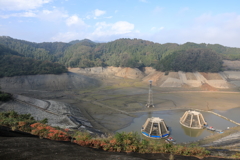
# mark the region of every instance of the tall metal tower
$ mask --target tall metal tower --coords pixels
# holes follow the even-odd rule
[[[152,80],[149,80],[149,90],[148,103],[147,102],[146,107],[151,108],[149,107],[154,107],[153,100],[152,86]]]

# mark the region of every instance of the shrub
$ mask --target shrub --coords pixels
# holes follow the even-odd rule
[[[184,146],[180,145],[166,144],[163,140],[162,142],[150,141],[145,139],[141,139],[139,135],[135,132],[125,133],[126,132],[117,133],[113,136],[108,138],[103,139],[101,138],[97,139],[92,137],[89,132],[84,132],[76,131],[72,136],[73,142],[78,144],[82,146],[92,147],[93,148],[102,149],[106,151],[117,152],[127,152],[150,153],[168,153],[181,155],[192,156],[196,156],[203,157],[210,154],[210,152],[204,148],[196,145]],[[32,133],[32,134],[37,135],[41,138],[47,138],[52,140],[65,141],[70,141],[71,137],[68,133],[69,129],[62,129],[59,127],[51,127],[46,124],[35,121],[33,117],[29,114],[25,114],[21,115],[14,111],[9,111],[7,112],[0,112],[0,125],[2,125],[10,127],[14,130],[18,129],[19,130]],[[47,120],[46,118],[40,122],[46,122]],[[239,157],[239,153],[235,155],[235,157]]]
[[[44,119],[40,121],[40,123],[47,124],[48,123],[48,119],[46,118],[44,118]]]
[[[231,156],[231,158],[238,159],[240,159],[240,152],[239,152],[235,153],[235,154]]]
[[[31,125],[32,129],[32,134],[37,135],[40,137],[47,138],[52,140],[65,141],[70,141],[70,137],[66,132],[59,130],[55,128],[42,123],[38,123],[40,122],[36,123],[35,123]]]
[[[29,126],[33,127],[32,128],[32,129],[31,133],[35,135],[38,135],[40,137],[44,137],[44,138],[48,136],[48,128],[47,130],[46,125],[38,122],[39,123],[35,123]]]
[[[81,140],[85,141],[86,140],[90,140],[92,138],[90,134],[91,133],[86,132],[82,132],[79,131],[75,132],[76,133],[72,136],[78,141]]]
[[[36,122],[33,117],[32,118],[30,114],[21,114],[21,115],[14,111],[9,111],[5,112],[1,112],[0,115],[0,125],[6,126],[12,128],[14,130],[19,130],[27,132],[31,132],[31,128],[30,125]]]
[[[12,95],[8,93],[5,93],[0,91],[0,101],[6,102],[7,101],[11,100],[12,99]]]

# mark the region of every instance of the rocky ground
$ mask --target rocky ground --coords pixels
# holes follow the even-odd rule
[[[45,118],[49,119],[48,120],[48,123],[52,125],[53,126],[58,126],[63,128],[67,128],[76,127],[77,125],[70,120],[69,119],[66,115],[71,113],[67,110],[69,110],[65,104],[60,102],[50,101],[48,101],[49,105],[47,108],[48,109],[42,109],[40,104],[36,105],[37,104],[33,105],[32,103],[23,103],[23,101],[18,101],[20,100],[16,99],[15,100],[5,103],[0,106],[0,111],[6,111],[13,110],[21,114],[30,114],[37,120],[42,120]],[[33,98],[31,98],[32,102],[39,101],[37,102],[41,101]],[[42,103],[47,102],[43,100]],[[28,99],[30,98],[28,97],[27,97]],[[57,109],[56,107],[57,105]]]
[[[8,160],[12,159],[17,160],[60,160],[98,160],[102,159],[107,160],[117,160],[115,159],[124,160],[140,160],[147,159],[151,160],[155,159],[164,160],[187,160],[185,159],[192,160],[200,160],[198,159],[207,160],[225,160],[225,158],[208,157],[202,158],[193,157],[176,155],[164,154],[139,154],[133,153],[129,154],[125,153],[119,153],[107,152],[100,150],[89,148],[79,146],[70,142],[61,142],[53,141],[45,139],[39,139],[38,137],[34,136],[21,132],[16,132],[10,131],[6,128],[0,126],[0,159],[4,160]],[[228,156],[232,153],[226,152],[221,152],[222,156]]]
[[[231,149],[231,150],[240,151],[240,132],[236,132],[238,133],[234,133],[227,136],[214,141],[208,144],[204,145],[201,146],[205,147],[210,147],[208,146],[215,147],[223,147]]]

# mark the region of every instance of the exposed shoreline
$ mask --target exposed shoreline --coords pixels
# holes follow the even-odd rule
[[[32,77],[30,77],[32,86],[24,87],[20,87],[27,85],[23,76],[21,83],[17,79],[17,77],[13,78],[14,85],[8,88],[4,86],[4,91],[8,91],[30,97],[35,98],[49,102],[54,101],[58,104],[66,104],[66,111],[59,114],[69,119],[66,115],[75,115],[75,117],[83,117],[87,119],[94,129],[102,131],[104,133],[113,133],[122,128],[126,127],[131,124],[135,117],[138,117],[145,112],[149,112],[179,109],[194,109],[226,111],[235,108],[240,107],[239,91],[238,87],[225,89],[218,89],[207,86],[203,84],[206,88],[190,87],[184,84],[182,87],[160,87],[163,83],[157,82],[160,75],[160,73],[152,72],[158,77],[155,77],[156,83],[153,87],[153,96],[155,107],[149,109],[144,107],[147,101],[148,89],[148,79],[154,78],[153,74],[142,79],[130,79],[121,77],[117,77],[112,73],[98,74],[97,69],[95,74],[83,73],[78,73],[79,71],[75,69],[75,73],[64,74],[64,80],[57,76],[57,81],[53,81],[55,76],[37,76],[43,78],[45,82],[39,82]],[[190,73],[170,73],[167,78],[173,80],[172,78],[179,79],[178,75],[182,76],[186,75],[188,77]],[[39,113],[41,115],[49,116],[51,124],[54,124],[53,117],[51,121],[52,114],[48,115]],[[130,73],[121,72],[117,76],[125,76]],[[210,76],[209,82],[214,82],[210,79],[216,74],[208,74],[208,79]],[[189,83],[193,82],[188,79],[184,80]],[[4,80],[4,84],[11,85],[6,81]],[[63,124],[62,127],[72,126]],[[5,107],[3,103],[0,107],[1,112],[1,107]],[[237,74],[235,78],[239,78],[240,76]],[[73,109],[71,113],[67,110]],[[80,126],[74,124],[75,128]],[[36,108],[32,112],[36,113]],[[12,104],[13,106],[17,106],[17,104]],[[85,84],[81,84],[83,80]],[[167,84],[171,84],[169,80]],[[51,84],[43,84],[46,82]],[[145,75],[150,73],[145,72]],[[191,74],[190,79],[193,75],[195,74]],[[175,85],[175,79],[174,81],[173,86]]]

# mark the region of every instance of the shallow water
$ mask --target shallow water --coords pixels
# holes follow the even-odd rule
[[[135,118],[131,124],[127,127],[119,130],[115,132],[138,132],[140,135],[141,133],[140,131],[142,126],[145,122],[147,118],[152,117],[158,117],[163,118],[170,131],[170,136],[174,138],[175,139],[177,143],[182,143],[186,142],[195,141],[203,138],[212,134],[213,134],[213,132],[206,129],[202,129],[196,130],[187,128],[183,126],[179,123],[180,117],[183,115],[186,110],[180,109],[176,110],[170,110],[151,112],[147,112],[142,115],[142,116]],[[203,115],[209,126],[212,126],[217,129],[224,130],[228,128],[226,127],[232,127],[236,125],[228,121],[213,114],[205,112],[202,112]]]
[[[239,115],[240,111],[240,107],[236,108],[230,109],[226,111],[224,111],[212,110],[215,112],[228,118],[229,118],[234,121],[240,123],[240,116]]]

